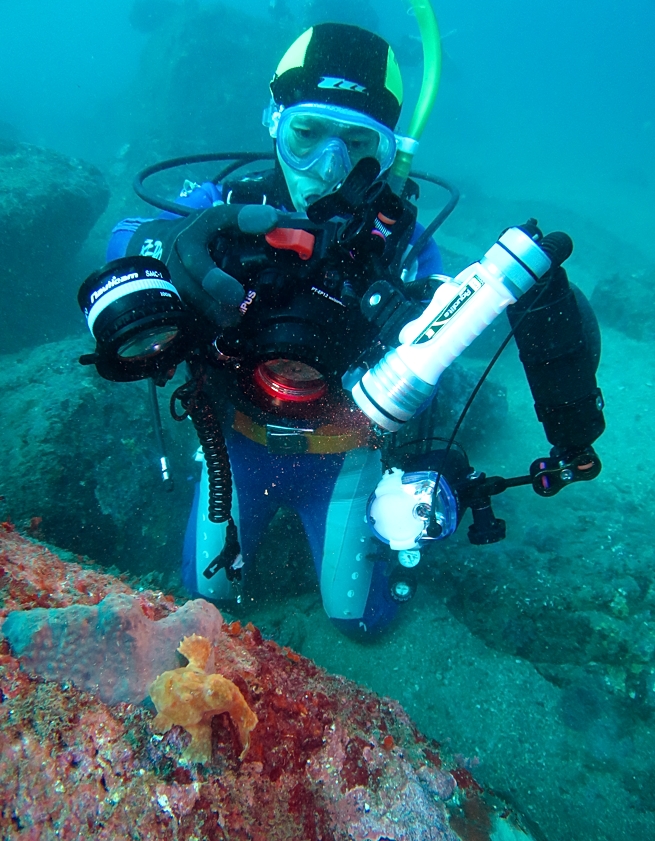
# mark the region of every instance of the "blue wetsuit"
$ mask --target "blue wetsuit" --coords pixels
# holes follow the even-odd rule
[[[387,548],[372,537],[365,518],[367,501],[381,477],[380,452],[361,445],[343,452],[306,452],[302,454],[277,454],[236,429],[225,429],[225,434],[234,481],[232,514],[238,528],[245,572],[253,559],[259,540],[278,508],[284,504],[298,513],[308,538],[326,612],[332,621],[345,631],[359,634],[380,631],[393,617],[398,607],[389,595],[387,583]],[[184,544],[182,575],[184,585],[192,593],[220,602],[233,597],[232,588],[223,569],[208,581],[201,573],[221,551],[225,541],[226,524],[214,524],[207,519],[208,491],[207,470],[203,464],[203,475],[197,489]],[[221,189],[211,182],[182,190],[179,202],[196,209],[204,209],[222,201]],[[123,256],[135,231],[146,218],[123,219],[113,230],[107,253],[108,261]],[[417,275],[422,277],[441,272],[441,258],[436,244],[431,240],[419,257]],[[411,241],[415,242],[424,228],[417,224]],[[173,214],[165,213],[160,218],[176,218]]]

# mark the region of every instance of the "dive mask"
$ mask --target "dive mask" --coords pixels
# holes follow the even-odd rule
[[[363,158],[372,157],[377,160],[382,171],[388,169],[394,161],[396,150],[396,139],[392,130],[368,116],[350,109],[321,103],[304,103],[287,108],[274,106],[264,111],[264,124],[268,127],[270,135],[276,140],[279,156],[283,162],[296,171],[305,172],[311,171],[320,174],[323,167],[334,167],[334,160],[338,159],[346,174]]]

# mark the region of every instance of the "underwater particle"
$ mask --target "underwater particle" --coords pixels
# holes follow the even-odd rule
[[[158,712],[152,724],[156,732],[165,733],[174,725],[180,725],[191,734],[191,742],[183,754],[185,761],[205,763],[211,761],[211,719],[215,716],[227,712],[238,730],[242,748],[240,759],[244,757],[250,745],[250,733],[258,723],[257,717],[247,704],[238,687],[230,680],[218,674],[207,674],[206,668],[211,666],[212,646],[210,640],[194,634],[183,639],[177,650],[189,660],[188,666],[165,672],[158,676],[150,688],[150,696]]]

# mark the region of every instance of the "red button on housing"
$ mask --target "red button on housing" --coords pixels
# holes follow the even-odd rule
[[[278,249],[295,251],[302,260],[307,260],[312,256],[316,237],[309,232],[301,229],[287,228],[276,228],[265,235],[265,238],[269,245]]]

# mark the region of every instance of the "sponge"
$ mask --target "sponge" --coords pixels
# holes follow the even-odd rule
[[[222,617],[216,607],[202,599],[189,601],[167,617],[154,621],[144,614],[137,596],[112,593],[96,605],[73,605],[63,608],[36,608],[31,610],[10,612],[2,625],[2,631],[24,670],[31,674],[62,683],[71,683],[80,689],[94,693],[105,703],[139,703],[149,695],[148,688],[158,675],[179,665],[176,649],[184,636],[196,632],[214,641],[221,631]]]

